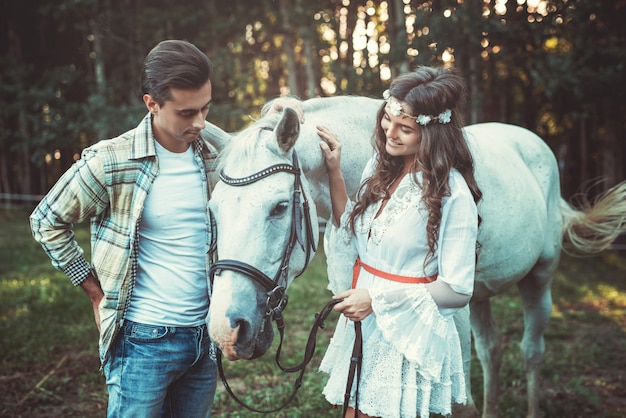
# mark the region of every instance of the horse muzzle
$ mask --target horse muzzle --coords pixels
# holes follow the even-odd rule
[[[272,327],[271,318],[259,315],[257,321],[237,315],[235,315],[231,314],[218,318],[214,316],[210,316],[209,323],[209,331],[211,338],[217,345],[227,359],[231,361],[241,359],[248,360],[258,358],[267,352],[271,345],[274,337],[274,332]]]

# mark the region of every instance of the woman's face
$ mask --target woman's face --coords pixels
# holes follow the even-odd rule
[[[421,130],[414,117],[409,117],[403,114],[396,116],[392,113],[389,104],[386,104],[380,124],[386,136],[386,151],[392,156],[401,156],[412,161],[418,150],[419,145],[421,141]],[[404,102],[399,102],[402,106],[403,111],[410,114],[410,107]]]

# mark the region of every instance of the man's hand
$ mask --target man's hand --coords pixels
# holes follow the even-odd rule
[[[99,332],[101,331],[101,324],[99,311],[99,307],[100,303],[104,296],[102,289],[99,282],[91,272],[84,281],[80,285],[83,289],[90,299],[92,306],[94,314],[94,318]]]

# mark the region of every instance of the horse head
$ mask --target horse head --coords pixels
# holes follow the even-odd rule
[[[263,355],[271,345],[274,335],[272,320],[282,321],[282,310],[287,302],[286,290],[296,276],[304,270],[315,253],[318,239],[318,226],[316,208],[310,197],[311,193],[296,152],[296,146],[300,131],[299,116],[292,108],[286,108],[282,114],[263,118],[235,136],[222,153],[218,167],[220,178],[213,191],[210,207],[217,224],[217,252],[219,259],[212,267],[213,288],[209,314],[209,333],[228,359],[252,359]]]

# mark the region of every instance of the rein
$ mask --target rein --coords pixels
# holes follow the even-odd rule
[[[320,314],[316,314],[316,319],[310,333],[303,361],[298,365],[291,367],[284,367],[280,362],[280,356],[283,344],[285,323],[282,313],[288,303],[288,296],[286,290],[288,283],[288,269],[293,249],[297,242],[306,253],[305,265],[296,277],[302,274],[308,265],[315,250],[315,244],[308,200],[302,187],[300,166],[295,149],[292,158],[293,164],[276,164],[249,176],[241,178],[232,178],[226,175],[222,169],[220,173],[220,180],[227,185],[238,187],[248,185],[279,172],[284,172],[294,174],[294,185],[292,211],[292,218],[289,237],[282,260],[281,264],[273,279],[252,265],[236,260],[218,260],[210,267],[209,274],[212,282],[215,275],[219,275],[224,270],[231,270],[251,278],[264,288],[267,296],[265,317],[263,323],[268,319],[276,321],[277,328],[280,336],[280,341],[276,355],[276,363],[282,371],[288,373],[299,372],[292,395],[284,404],[277,408],[270,410],[258,410],[244,403],[234,394],[227,383],[222,364],[221,355],[221,350],[217,350],[218,371],[225,387],[230,396],[240,405],[254,412],[265,413],[275,412],[285,407],[294,397],[301,384],[302,377],[306,366],[311,360],[315,347],[315,340],[318,328],[324,328],[324,321],[330,313],[333,306],[340,300],[333,300],[326,305]],[[302,226],[303,218],[305,225],[305,237],[303,237]]]
[[[275,408],[267,410],[263,410],[252,407],[244,402],[234,394],[227,381],[224,371],[222,361],[221,350],[217,350],[217,361],[218,371],[223,384],[228,394],[241,406],[251,411],[259,413],[271,413],[279,411],[289,404],[294,398],[298,390],[302,385],[302,380],[306,367],[311,360],[314,354],[316,346],[316,342],[317,330],[326,327],[324,322],[333,310],[333,306],[343,300],[340,299],[333,299],[326,304],[320,313],[315,313],[315,319],[308,338],[302,362],[292,367],[284,367],[279,363],[280,351],[282,344],[282,339],[276,354],[276,362],[282,370],[287,373],[292,373],[299,372],[296,378],[293,391],[289,398],[279,406]]]

